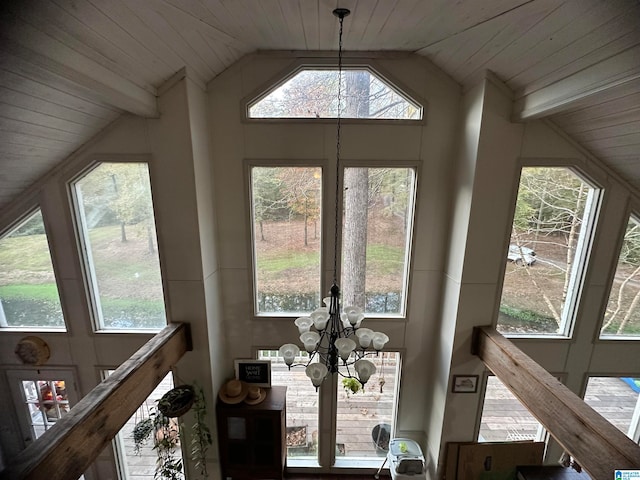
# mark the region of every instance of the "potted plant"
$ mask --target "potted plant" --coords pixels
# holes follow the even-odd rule
[[[173,418],[182,416],[190,409],[194,402],[196,395],[193,386],[184,384],[176,387],[170,390],[161,397],[158,401],[158,409],[166,418]]]

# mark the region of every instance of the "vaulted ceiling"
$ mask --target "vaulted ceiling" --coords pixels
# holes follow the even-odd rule
[[[84,144],[125,111],[149,117],[157,116],[156,89],[184,66],[195,80],[205,84],[246,54],[258,50],[336,50],[338,22],[331,12],[340,5],[353,11],[344,23],[344,46],[345,50],[406,51],[425,56],[467,89],[477,83],[488,68],[515,92],[513,117],[516,122],[545,117],[640,191],[640,3],[636,0],[248,0],[8,0],[0,3],[0,209],[45,173]]]

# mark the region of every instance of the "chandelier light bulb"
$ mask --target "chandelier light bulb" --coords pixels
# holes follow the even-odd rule
[[[365,328],[359,328],[355,333],[358,338],[360,346],[364,349],[368,348],[371,344],[374,333],[371,329]]]
[[[291,366],[295,361],[295,357],[299,354],[300,350],[298,346],[294,344],[289,343],[281,346],[279,350],[279,355],[282,356],[287,366]]]
[[[305,370],[306,374],[311,380],[314,386],[318,389],[328,372],[327,366],[322,363],[313,363],[308,365]]]
[[[320,335],[316,332],[312,331],[308,331],[300,335],[300,340],[303,342],[305,350],[309,353],[312,353],[316,348],[320,340]]]
[[[338,338],[335,342],[336,347],[339,355],[344,362],[346,362],[356,347],[356,343],[352,339],[348,338]]]
[[[385,344],[389,341],[389,337],[385,334],[381,332],[374,332],[372,340],[373,344],[373,348],[377,351],[379,351],[383,349]]]
[[[359,324],[364,318],[363,309],[358,307],[352,306],[348,306],[344,308],[344,313],[351,326],[355,326]]]
[[[313,324],[318,331],[324,330],[330,317],[328,310],[325,308],[319,308],[311,313],[310,317],[313,322]]]
[[[311,326],[313,325],[313,321],[311,317],[305,316],[307,317],[300,317],[295,320],[294,323],[298,328],[300,334],[304,333],[309,331]]]
[[[357,361],[354,365],[355,370],[358,374],[359,380],[362,385],[364,385],[376,371],[375,365],[371,361],[364,359],[362,359]]]

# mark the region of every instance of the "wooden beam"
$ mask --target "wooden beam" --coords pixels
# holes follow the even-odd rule
[[[614,469],[640,469],[640,447],[600,415],[559,381],[494,329],[490,327],[475,327],[472,352],[479,357],[485,364],[514,394],[562,446],[595,479],[613,478]]]
[[[19,454],[0,475],[1,480],[45,479],[50,480],[66,480],[80,477],[91,464],[169,371],[187,351],[191,349],[188,324],[177,323],[169,325],[150,340],[112,374],[84,397],[60,420],[49,430]]]
[[[514,121],[526,121],[548,116],[566,110],[579,107],[585,102],[592,102],[592,97],[612,88],[618,87],[638,80],[640,76],[640,46],[635,46],[620,53],[549,85],[531,92],[524,92],[523,96],[514,102],[513,117]]]
[[[89,58],[85,57],[54,40],[50,38],[39,42],[40,47],[27,47],[7,35],[6,31],[0,34],[0,42],[3,46],[2,56],[4,61],[8,61],[12,69],[14,63],[19,67],[25,63],[30,66],[30,70],[35,70],[50,83],[54,85],[61,82],[66,86],[65,92],[74,95],[141,116],[151,118],[159,117],[155,92],[147,90]],[[49,51],[42,52],[46,45],[48,50],[57,47],[56,54]]]

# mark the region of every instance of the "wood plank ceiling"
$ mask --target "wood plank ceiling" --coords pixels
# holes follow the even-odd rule
[[[0,209],[126,111],[149,117],[156,116],[156,89],[184,66],[195,80],[205,84],[246,54],[258,50],[336,50],[337,22],[331,11],[337,6],[349,8],[353,14],[345,20],[344,45],[347,50],[409,51],[425,56],[467,89],[477,83],[488,68],[514,90],[514,119],[520,121],[546,117],[640,191],[640,3],[636,0],[377,0],[10,0],[0,3]]]

